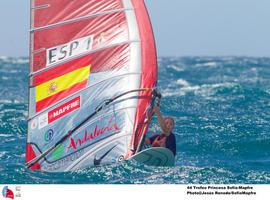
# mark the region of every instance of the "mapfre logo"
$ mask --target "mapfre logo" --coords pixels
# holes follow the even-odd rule
[[[71,42],[47,49],[46,54],[46,66],[49,66],[53,64],[58,64],[56,63],[62,62],[70,58],[75,57],[82,54],[86,53],[92,50],[93,44],[93,35],[89,35],[91,36],[88,36],[71,41]]]
[[[71,112],[80,108],[80,96],[79,96],[75,98],[66,103],[65,103],[54,109],[50,111],[49,110],[48,117],[48,123],[52,123],[54,121],[63,117]]]
[[[9,190],[8,186],[5,186],[2,190],[2,196],[6,199],[14,199],[14,193],[10,188]]]
[[[40,116],[38,120],[38,128],[40,129],[45,127],[49,124],[59,119],[76,110],[80,108],[81,104],[81,100],[80,96],[77,97],[67,102],[52,110]]]

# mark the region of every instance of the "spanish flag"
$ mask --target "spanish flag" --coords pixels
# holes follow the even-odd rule
[[[65,98],[86,87],[88,79],[90,74],[91,65],[83,67],[78,68],[78,66],[69,69],[65,68],[63,70],[59,69],[49,71],[39,75],[35,80],[36,84],[36,112],[39,112],[57,102]]]

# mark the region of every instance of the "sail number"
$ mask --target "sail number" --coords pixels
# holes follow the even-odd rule
[[[59,63],[71,58],[74,57],[81,55],[88,52],[92,50],[93,42],[93,35],[89,36],[77,39],[65,44],[64,44],[48,49],[47,50],[46,55],[47,53],[46,66],[50,66],[50,65]]]

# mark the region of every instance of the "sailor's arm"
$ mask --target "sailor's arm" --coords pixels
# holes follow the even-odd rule
[[[153,110],[157,115],[159,124],[161,128],[164,133],[168,133],[169,131],[167,127],[164,119],[162,115],[161,116],[160,108],[157,106],[155,106]]]

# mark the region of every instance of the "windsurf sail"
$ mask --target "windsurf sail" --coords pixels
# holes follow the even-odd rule
[[[156,48],[150,20],[143,0],[31,0],[30,59],[29,115],[26,151],[26,164],[30,169],[54,172],[69,171],[97,165],[114,163],[119,162],[136,152],[141,139],[146,133],[150,120],[148,113],[153,101],[157,78]]]

